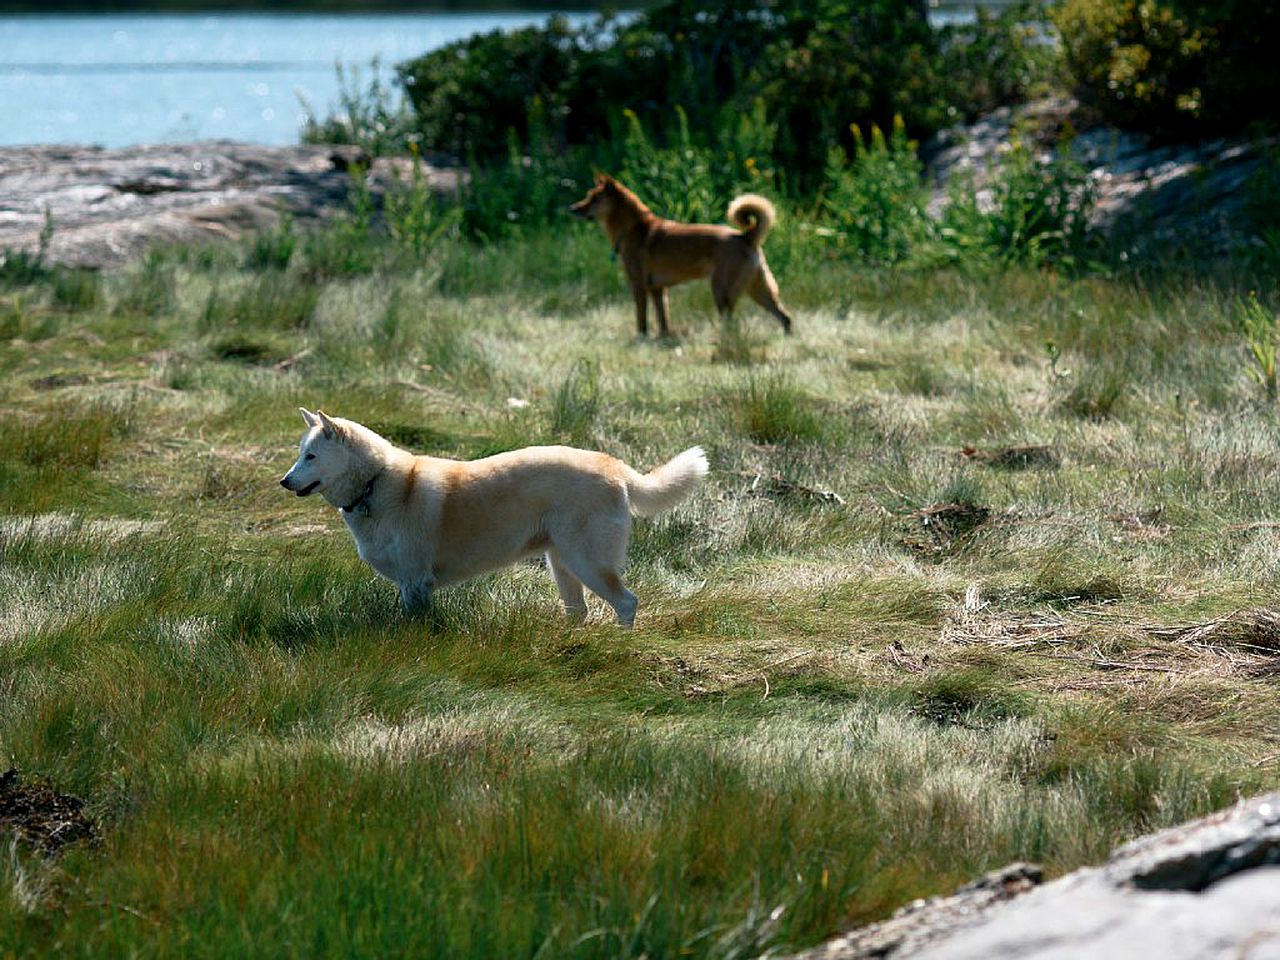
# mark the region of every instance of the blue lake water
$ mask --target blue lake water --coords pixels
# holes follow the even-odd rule
[[[322,117],[338,102],[337,63],[359,68],[364,82],[370,78],[370,62],[381,59],[381,75],[390,81],[395,64],[459,38],[493,29],[510,29],[546,22],[547,12],[472,14],[340,15],[291,14],[0,16],[0,145],[47,143],[95,143],[108,146],[218,138],[273,144],[297,143],[306,99]],[[569,20],[582,24],[593,15],[575,13]]]

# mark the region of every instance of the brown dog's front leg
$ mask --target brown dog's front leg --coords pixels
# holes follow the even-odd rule
[[[647,316],[647,295],[642,286],[633,286],[633,293],[636,309],[637,334],[641,337],[647,337],[648,333]]]

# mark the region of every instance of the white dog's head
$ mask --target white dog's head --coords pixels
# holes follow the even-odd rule
[[[340,505],[351,497],[351,490],[354,480],[353,473],[358,472],[358,453],[348,440],[346,428],[342,422],[336,422],[321,411],[314,414],[304,408],[299,408],[308,429],[300,442],[299,457],[280,482],[283,487],[301,497],[319,491],[331,504]]]

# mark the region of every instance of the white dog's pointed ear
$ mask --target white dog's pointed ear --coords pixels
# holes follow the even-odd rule
[[[318,423],[316,416],[303,407],[299,407],[299,411],[309,429],[313,427]]]
[[[342,434],[341,428],[320,409],[317,414],[325,438],[330,440],[334,439]]]

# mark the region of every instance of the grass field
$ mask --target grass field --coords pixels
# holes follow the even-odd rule
[[[447,240],[420,262],[382,261],[372,273],[343,276],[320,246],[278,270],[258,250],[173,251],[107,276],[41,270],[0,290],[0,753],[29,777],[84,798],[98,837],[48,855],[15,841],[0,858],[0,955],[99,956],[746,957],[804,946],[1014,859],[1041,860],[1055,873],[1100,860],[1116,842],[1278,784],[1280,619],[1264,614],[1280,586],[1280,427],[1240,333],[1241,287],[1228,278],[1071,278],[1044,271],[891,273],[824,258],[816,241],[784,222],[768,249],[797,333],[787,340],[752,305],[741,310],[741,335],[718,335],[704,284],[673,296],[677,343],[634,343],[629,299],[604,240],[586,226],[483,250]],[[698,494],[669,516],[637,523],[627,575],[642,602],[635,632],[620,631],[596,599],[586,627],[566,626],[548,573],[528,564],[444,592],[429,623],[402,620],[393,587],[362,565],[335,510],[278,488],[302,431],[299,404],[362,421],[412,450],[464,458],[549,440],[604,449],[645,470],[695,442],[707,447],[713,472]]]

